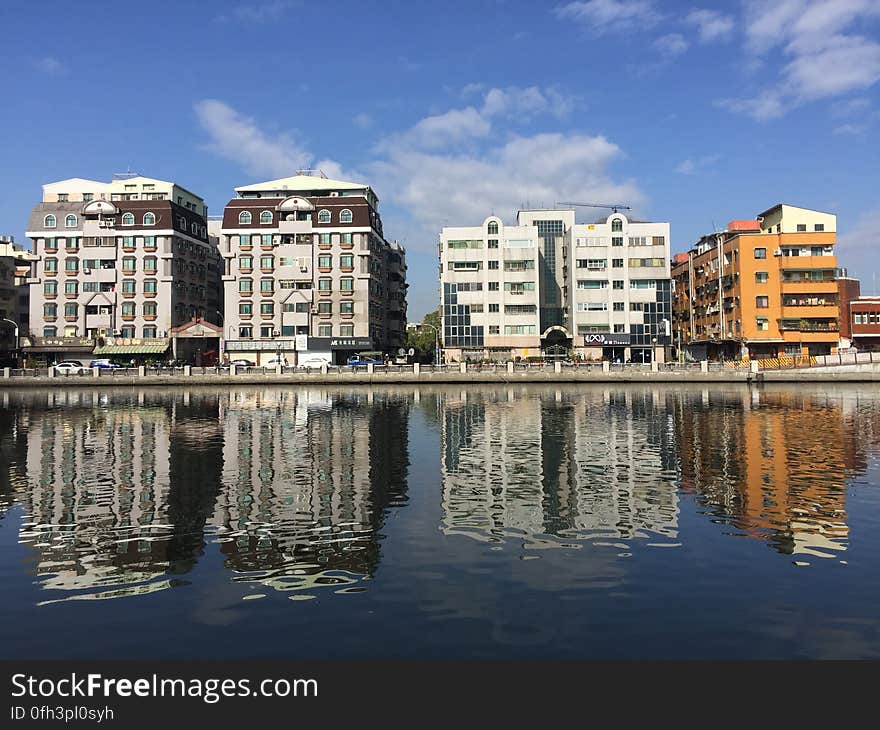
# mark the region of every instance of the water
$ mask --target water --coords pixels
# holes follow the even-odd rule
[[[880,389],[869,385],[784,387],[595,385],[554,387],[316,388],[69,389],[0,392],[0,556],[2,657],[198,658],[469,657],[625,658],[880,657]]]

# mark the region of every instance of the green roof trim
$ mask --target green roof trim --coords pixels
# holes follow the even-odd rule
[[[124,355],[147,354],[164,354],[168,349],[169,345],[164,343],[148,343],[150,344],[132,345],[105,345],[96,347],[93,354],[96,355]]]

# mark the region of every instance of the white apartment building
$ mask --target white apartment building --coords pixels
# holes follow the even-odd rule
[[[543,356],[646,362],[664,359],[670,331],[670,224],[636,221],[617,211],[594,223],[575,223],[575,210],[523,210],[518,212],[515,226],[506,226],[500,218],[491,215],[478,227],[443,227],[439,246],[443,340],[446,361],[488,358],[502,360]]]

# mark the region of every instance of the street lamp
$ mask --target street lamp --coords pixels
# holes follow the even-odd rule
[[[13,335],[15,343],[14,347],[16,366],[18,363],[19,339],[19,325],[11,319],[5,318],[0,318],[0,321],[8,322],[14,326],[14,331]]]
[[[425,322],[419,323],[419,327],[426,327],[430,328],[434,331],[435,335],[435,364],[440,364],[439,332],[438,328]]]
[[[652,350],[652,362],[656,363],[657,359],[657,344],[658,340],[655,336],[652,340],[653,345]]]

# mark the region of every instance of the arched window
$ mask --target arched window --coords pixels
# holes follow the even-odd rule
[[[493,221],[488,224],[487,231],[488,235],[498,235],[498,226],[497,222]]]
[[[250,225],[252,221],[252,216],[250,212],[246,211],[242,211],[239,215],[239,225]]]
[[[340,223],[351,223],[353,219],[352,211],[348,209],[343,209],[340,213]]]
[[[330,223],[331,217],[330,211],[325,209],[318,212],[318,223]]]
[[[616,218],[612,220],[612,232],[621,232],[623,229],[623,222],[621,218]]]
[[[263,211],[260,215],[260,225],[268,225],[272,224],[273,220],[273,216],[272,212],[267,210],[268,211]]]
[[[44,221],[44,228],[56,228],[56,217],[51,214],[45,216]]]
[[[179,216],[179,227],[180,229],[185,231],[186,229],[186,218],[183,216]]]
[[[147,226],[151,226],[155,225],[156,221],[156,217],[154,213],[149,212],[144,214],[143,219],[143,225]]]
[[[128,212],[122,215],[121,222],[123,226],[133,226],[135,223],[135,217],[132,213]]]
[[[72,214],[66,216],[65,223],[65,228],[76,228],[77,224],[77,216]]]

